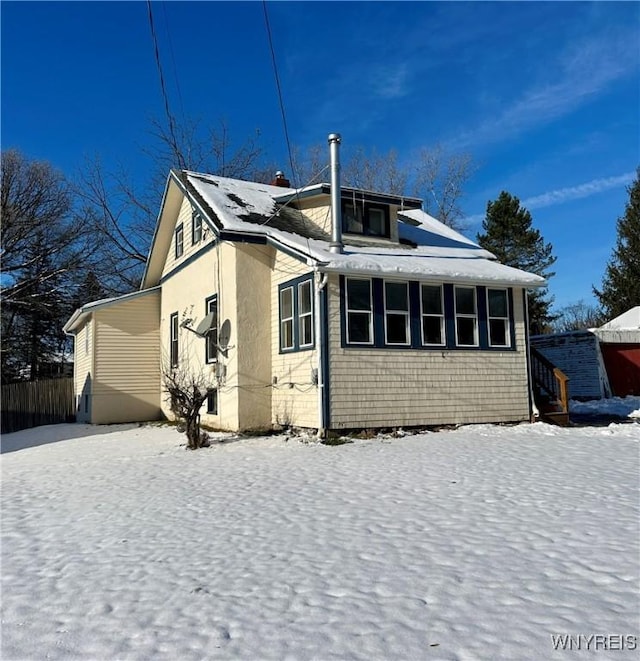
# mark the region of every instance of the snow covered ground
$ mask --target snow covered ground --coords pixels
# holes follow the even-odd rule
[[[188,453],[178,432],[170,427],[60,425],[19,432],[2,438],[2,661],[57,659],[105,660],[278,659],[363,660],[444,659],[493,660],[599,658],[636,658],[640,622],[639,423],[630,422],[603,427],[559,428],[540,423],[513,427],[481,426],[395,438],[382,437],[334,447],[278,436],[237,440],[227,435],[210,448]],[[563,650],[555,651],[552,636],[570,635]]]

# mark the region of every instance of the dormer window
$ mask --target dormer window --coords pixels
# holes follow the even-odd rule
[[[368,236],[390,238],[390,233],[389,209],[388,206],[365,202],[363,203],[342,201],[342,218],[343,232]]]

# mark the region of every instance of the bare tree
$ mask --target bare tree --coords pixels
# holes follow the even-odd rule
[[[70,303],[94,255],[95,243],[88,219],[75,210],[71,191],[64,176],[45,162],[29,160],[16,150],[2,152],[1,161],[0,207],[3,228],[0,252],[0,300],[2,304],[2,374],[4,379],[12,379],[28,368],[31,380],[39,376],[39,364],[64,346],[65,340],[61,327],[70,313]]]
[[[601,325],[604,320],[602,311],[597,306],[592,305],[581,299],[575,303],[570,304],[565,306],[558,311],[557,316],[553,324],[553,330],[558,333],[595,328]]]
[[[437,145],[432,148],[424,148],[420,150],[416,159],[414,169],[414,192],[424,200],[424,210],[445,224],[455,229],[465,229],[460,222],[464,215],[461,205],[464,194],[464,188],[475,170],[470,154],[448,154],[441,145]]]
[[[212,377],[202,370],[198,371],[190,367],[182,365],[178,367],[164,367],[162,373],[164,387],[168,394],[169,406],[176,419],[184,423],[187,440],[187,449],[193,449],[207,447],[209,443],[207,435],[202,432],[200,426],[200,411],[214,385]]]
[[[465,186],[475,170],[471,156],[467,154],[449,154],[440,145],[430,148],[422,148],[403,163],[394,148],[383,154],[374,149],[369,150],[360,146],[345,151],[342,161],[341,179],[344,185],[361,189],[388,193],[395,195],[411,194],[423,198],[425,211],[450,227],[457,229],[464,229],[460,220],[464,217],[462,206]],[[304,183],[328,180],[328,174],[320,178],[328,169],[328,156],[326,145],[314,145],[304,154],[297,150],[294,157],[295,179]]]
[[[78,174],[75,191],[83,202],[86,213],[91,216],[101,240],[101,279],[111,292],[121,293],[138,287],[147,258],[164,187],[170,170],[174,168],[201,171],[228,177],[267,181],[273,177],[273,168],[267,168],[263,162],[263,151],[259,144],[259,132],[238,144],[232,140],[227,124],[222,119],[216,127],[204,127],[197,120],[188,120],[172,126],[171,130],[158,120],[152,119],[150,129],[150,143],[142,149],[148,164],[143,176],[134,177],[123,167],[107,172],[97,156],[88,160]]]

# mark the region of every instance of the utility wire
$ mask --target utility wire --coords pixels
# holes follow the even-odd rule
[[[165,25],[165,29],[169,46],[174,77],[180,108],[183,124],[185,120],[185,114],[183,100],[181,92],[175,59],[169,27],[166,9],[167,1],[161,3]]]
[[[179,148],[176,133],[175,122],[170,110],[168,95],[166,89],[159,51],[157,38],[154,24],[151,0],[147,0],[148,15],[151,34],[154,45],[154,50],[156,63],[159,75],[161,90],[164,102],[165,110],[168,122],[170,135],[172,142],[172,147],[180,169],[186,169],[186,164]]]
[[[274,48],[267,8],[267,1],[263,0],[263,8],[267,33],[268,37],[278,96],[283,123],[285,137],[291,170],[294,181],[295,187],[297,190],[297,174],[294,168],[291,148],[288,131],[285,111],[280,82]]]

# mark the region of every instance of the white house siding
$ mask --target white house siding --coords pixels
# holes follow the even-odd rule
[[[329,283],[330,365],[330,428],[362,428],[523,421],[529,419],[529,404],[522,292],[517,288],[513,295],[516,343],[517,351],[447,350],[397,350],[341,348],[339,281],[337,276],[332,276]]]
[[[160,373],[159,338],[159,319],[160,297],[159,292],[152,293],[98,309],[93,314],[95,328],[94,337],[96,349],[94,359],[94,376],[92,384],[91,421],[96,424],[153,420],[160,417],[159,384]]]
[[[281,252],[276,252],[271,283],[271,345],[272,367],[271,373],[272,393],[272,421],[274,425],[294,426],[318,428],[318,389],[312,380],[312,372],[317,366],[317,348],[289,353],[280,353],[279,289],[279,285],[304,275],[311,273],[311,268],[297,260],[288,256]],[[316,348],[318,339],[314,337]],[[314,314],[318,314],[318,310],[314,310]]]
[[[93,369],[92,361],[94,353],[93,323],[90,318],[75,335],[74,352],[74,391],[76,395],[76,421],[81,422],[90,422]]]

